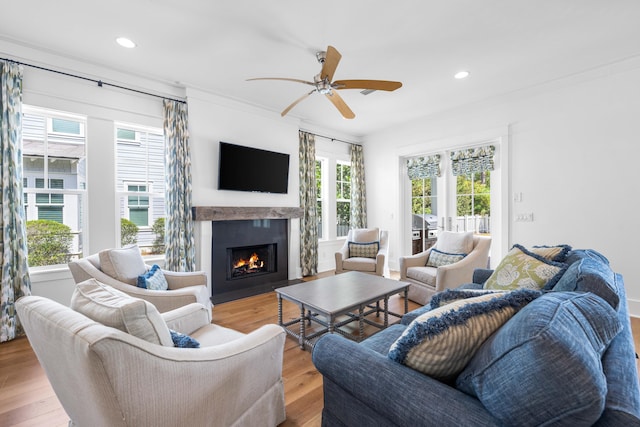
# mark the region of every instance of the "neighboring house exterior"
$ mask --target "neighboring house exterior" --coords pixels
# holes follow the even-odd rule
[[[70,253],[73,259],[81,256],[83,251],[83,223],[86,192],[86,124],[83,117],[66,115],[60,113],[26,107],[23,116],[23,180],[26,221],[42,219],[52,220],[69,226],[74,236]],[[151,228],[154,222],[164,216],[164,138],[160,129],[145,128],[122,124],[116,131],[116,190],[120,199],[120,217],[132,220],[139,228],[136,243],[148,253],[156,237]]]

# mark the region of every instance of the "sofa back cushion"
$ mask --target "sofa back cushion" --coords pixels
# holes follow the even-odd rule
[[[170,332],[163,318],[153,304],[138,298],[132,297],[109,286],[102,284],[93,278],[76,285],[71,301],[71,308],[76,311],[97,322],[110,327],[115,328],[149,342],[165,346],[174,346]]]
[[[590,293],[562,292],[552,292],[545,294],[525,307],[484,343],[456,380],[456,386],[465,393],[476,396],[489,411],[505,425],[515,426],[526,425],[592,425],[600,416],[604,408],[607,392],[607,381],[602,369],[601,357],[608,345],[622,328],[613,308],[602,299]]]

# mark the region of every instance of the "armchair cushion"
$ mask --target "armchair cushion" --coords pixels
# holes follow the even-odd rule
[[[516,244],[500,263],[484,284],[484,289],[505,290],[511,290],[520,288],[535,289],[541,289],[547,286],[553,286],[560,278],[567,268],[566,264],[551,261],[539,255],[530,252],[520,245]]]
[[[349,253],[349,257],[376,258],[380,247],[380,241],[376,241],[374,242],[365,243],[353,242],[348,242]]]
[[[138,276],[145,274],[147,269],[139,249],[138,245],[132,245],[124,248],[119,248],[103,250],[99,252],[100,268],[106,274],[120,281],[136,286]]]
[[[373,228],[369,229],[352,229],[352,237],[351,241],[358,243],[366,243],[370,242],[379,241],[380,237],[380,233],[379,228]]]
[[[540,295],[540,291],[524,290],[509,292],[496,292],[459,300],[427,312],[415,319],[391,347],[388,357],[432,377],[444,380],[452,379],[463,369],[475,352],[490,335],[501,326],[521,308]]]
[[[598,420],[604,408],[607,395],[607,379],[602,368],[601,356],[621,329],[616,312],[602,299],[590,293],[552,292],[543,295],[524,308],[485,342],[457,379],[456,386],[462,391],[478,398],[488,410],[505,425],[592,425]]]
[[[164,320],[153,304],[138,298],[134,298],[109,286],[103,284],[94,279],[90,279],[77,285],[71,298],[71,308],[76,311],[95,321],[122,331],[149,342],[165,346],[174,346],[168,327]]]
[[[433,248],[429,253],[426,266],[433,267],[438,267],[446,265],[452,264],[459,261],[465,257],[467,253],[449,253],[437,250],[438,249]]]
[[[137,286],[141,288],[153,290],[168,290],[168,283],[160,267],[155,263],[145,274],[138,276],[137,281]]]
[[[444,231],[439,234],[435,245],[435,249],[444,252],[452,254],[469,254],[473,249],[473,232],[456,232]]]

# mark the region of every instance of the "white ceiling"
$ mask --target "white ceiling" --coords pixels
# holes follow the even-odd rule
[[[15,0],[1,5],[0,38],[50,52],[169,83],[194,87],[279,112],[310,89],[299,83],[272,81],[244,81],[253,77],[287,77],[310,80],[321,70],[314,53],[332,44],[343,55],[334,79],[377,79],[402,81],[403,87],[394,92],[375,92],[365,97],[357,89],[339,92],[357,116],[352,120],[344,120],[328,100],[316,93],[298,105],[289,114],[315,126],[359,136],[450,109],[511,93],[640,55],[640,2],[636,0],[348,0],[337,1],[265,0],[206,1],[202,0],[113,0],[105,2],[82,0]],[[131,51],[116,45],[114,39],[124,34],[139,44]],[[453,73],[463,69],[472,72],[467,80],[454,80]],[[12,52],[0,52],[4,57],[12,57]]]

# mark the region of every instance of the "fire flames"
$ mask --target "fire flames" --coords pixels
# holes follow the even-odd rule
[[[242,268],[251,270],[254,269],[258,269],[264,267],[264,261],[260,260],[257,254],[254,252],[249,259],[241,259],[234,263],[233,267],[236,269]]]

